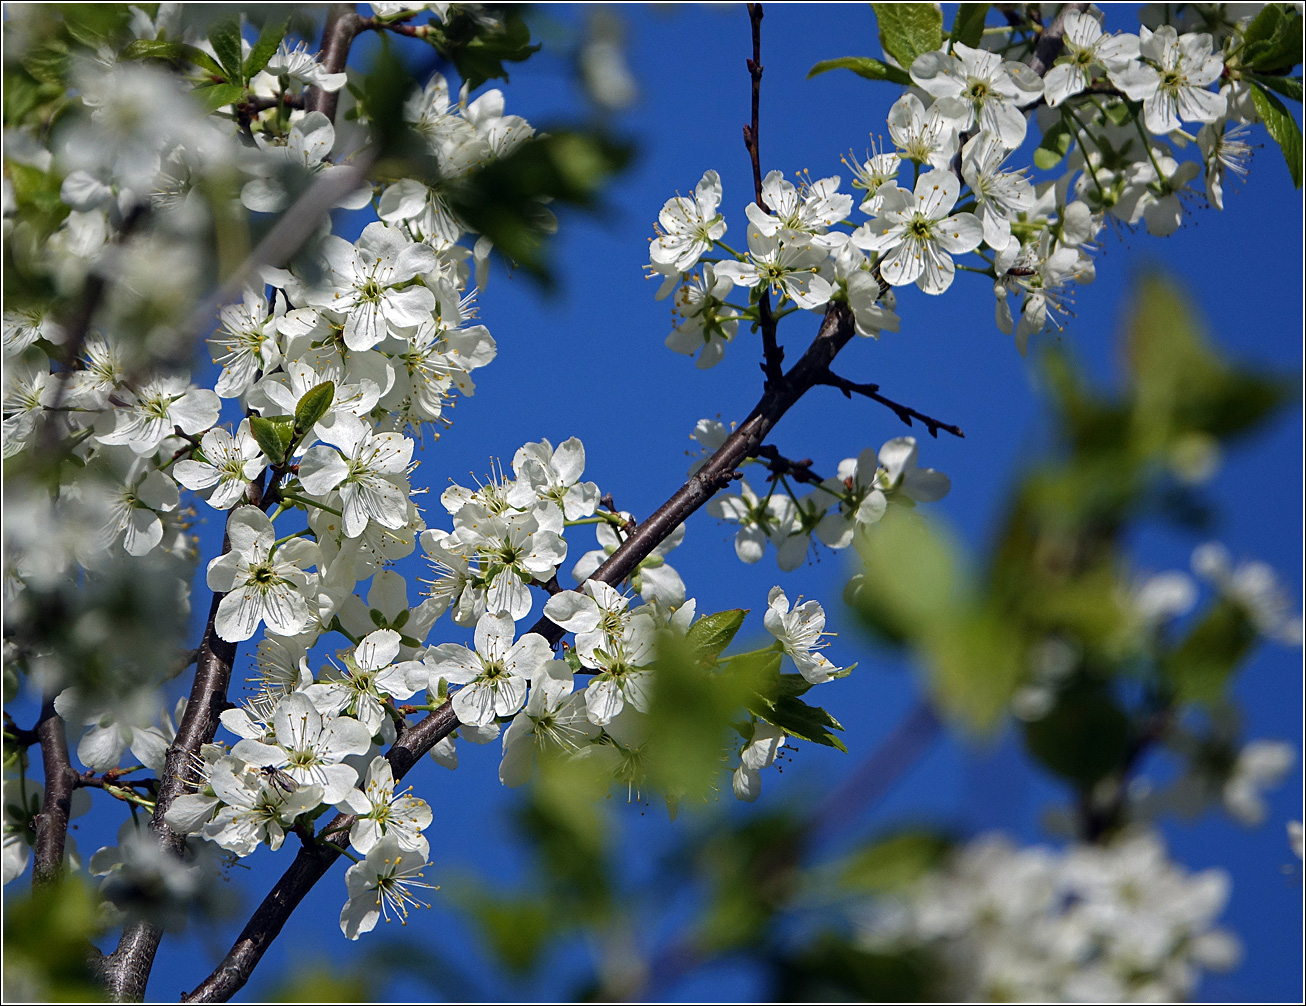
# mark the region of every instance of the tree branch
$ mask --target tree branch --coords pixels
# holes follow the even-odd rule
[[[35,731],[41,750],[45,780],[42,810],[36,821],[36,835],[33,866],[33,886],[42,886],[56,881],[62,876],[65,845],[73,792],[77,775],[71,764],[64,725],[51,697],[45,700]]]
[[[751,122],[743,127],[744,143],[750,157],[754,183],[756,204],[765,212],[772,212],[763,197],[759,142],[760,86],[764,68],[761,63],[761,23],[764,13],[761,3],[749,3],[748,8],[751,26],[753,56],[745,61],[751,77]],[[759,325],[762,335],[764,355],[762,368],[767,384],[775,384],[783,380],[783,363],[784,353],[777,340],[777,324],[771,310],[768,290],[763,285],[759,299]]]
[[[1082,12],[1088,9],[1089,3],[1073,3],[1064,5],[1058,13],[1052,24],[1041,32],[1033,54],[1026,61],[1027,65],[1039,75],[1044,76],[1052,66],[1064,46],[1065,22],[1068,14],[1074,11]]]
[[[785,476],[791,477],[800,482],[819,486],[825,479],[811,471],[812,459],[806,459],[795,461],[780,454],[775,445],[764,445],[758,449],[756,456],[763,461],[773,476],[777,478]]]
[[[225,1002],[245,985],[262,956],[301,901],[341,855],[337,850],[314,842],[302,847],[289,867],[255,912],[222,962],[183,1002]],[[456,728],[459,722],[447,702],[404,734],[386,754],[396,780],[401,779],[427,751]],[[348,832],[355,816],[339,814],[319,834],[319,838],[327,834]]]
[[[832,375],[830,364],[855,333],[852,314],[846,303],[832,301],[827,307],[818,333],[801,358],[787,373],[780,374],[779,345],[770,359],[779,379],[768,376],[761,399],[721,448],[596,570],[592,578],[614,585],[627,578],[648,555],[693,513],[736,477],[736,467],[749,456],[763,456],[763,440],[788,410],[816,384],[833,384],[850,396],[853,389],[892,408],[909,424],[912,417],[926,424],[933,436],[939,428],[962,437],[961,430],[880,396],[875,385],[856,386]],[[249,920],[225,959],[183,1002],[225,1002],[246,984],[255,967],[299,903],[339,856],[339,852],[316,844],[304,847]],[[386,754],[397,781],[402,778],[420,758],[459,726],[448,701],[406,732]],[[749,4],[755,55],[748,63],[753,83],[752,123],[745,127],[745,141],[754,165],[755,198],[762,209],[770,211],[762,198],[757,126],[762,68],[760,61],[761,4]],[[324,53],[339,53],[340,67],[354,37],[364,29],[348,19],[357,17],[347,5],[334,5],[324,33]],[[1064,27],[1064,11],[1040,39],[1040,53],[1051,54],[1046,65],[1035,65],[1036,72],[1044,73],[1059,49]],[[565,630],[544,616],[530,629],[556,644]],[[863,806],[877,798],[884,786],[872,786],[869,797],[862,782],[868,767],[855,777]],[[319,835],[346,830],[353,821],[349,815],[337,815]],[[914,715],[900,730],[911,728],[913,734],[929,734]],[[315,95],[310,95],[305,106],[327,111]],[[883,746],[866,764],[876,765]],[[764,292],[765,315],[770,313]]]
[[[352,43],[357,36],[371,25],[370,19],[365,19],[355,12],[354,5],[345,3],[332,3],[329,9],[323,31],[320,61],[327,73],[339,73],[344,71]],[[304,106],[307,110],[321,112],[334,123],[338,100],[338,92],[327,92],[315,85],[305,90]]]
[[[837,388],[849,399],[855,392],[887,406],[910,428],[913,418],[924,424],[931,436],[937,438],[938,431],[942,430],[960,438],[965,436],[959,426],[947,423],[924,414],[910,407],[894,401],[880,394],[876,384],[852,382],[831,372],[827,372],[818,379],[817,383]]]

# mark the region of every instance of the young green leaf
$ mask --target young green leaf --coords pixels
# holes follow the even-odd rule
[[[296,433],[302,436],[324,417],[332,404],[335,389],[333,381],[326,381],[312,388],[303,395],[296,406],[294,425]]]
[[[950,33],[950,40],[975,48],[980,46],[983,36],[984,23],[990,4],[962,3],[959,8]]]
[[[909,71],[912,63],[921,54],[939,49],[943,45],[942,14],[938,5],[925,3],[872,3],[879,30],[879,37],[884,51],[893,57],[903,69]]]
[[[1059,120],[1046,130],[1040,143],[1034,152],[1033,158],[1035,166],[1042,170],[1049,170],[1055,167],[1067,154],[1073,142],[1074,136],[1072,131],[1063,120]]]
[[[1256,639],[1256,629],[1243,607],[1229,600],[1222,600],[1213,605],[1202,619],[1191,630],[1186,638],[1162,660],[1162,669],[1174,686],[1181,701],[1216,702],[1223,696],[1228,679],[1250,651]]]
[[[1264,87],[1274,91],[1300,103],[1303,99],[1303,77],[1295,77],[1249,75],[1247,78]]]
[[[1303,17],[1296,5],[1280,4],[1269,4],[1262,9],[1249,25],[1245,34],[1245,43],[1241,55],[1243,65],[1250,69],[1269,72],[1290,70],[1302,61],[1303,39]]]
[[[208,31],[208,37],[228,83],[244,86],[245,80],[243,72],[242,46],[239,15],[234,15],[218,19],[211,24]]]
[[[271,58],[276,52],[284,37],[289,23],[288,19],[268,18],[243,65],[244,76],[248,80],[264,69]]]
[[[747,609],[731,609],[702,617],[689,628],[686,638],[690,645],[701,659],[713,660],[729,645],[748,613]]]
[[[1277,98],[1262,86],[1256,84],[1252,90],[1252,97],[1257,110],[1271,136],[1281,147],[1295,188],[1301,189],[1303,185],[1303,143],[1301,130],[1293,117]]]
[[[245,90],[242,85],[222,83],[207,85],[195,88],[192,92],[208,111],[214,111],[226,105],[237,103],[244,98]]]
[[[288,424],[275,422],[268,418],[253,416],[249,418],[251,433],[263,452],[274,465],[284,462],[290,440],[288,436],[283,441],[281,432]]]
[[[911,86],[911,77],[904,71],[871,57],[842,57],[821,61],[814,65],[807,75],[808,79],[834,69],[847,69],[866,79],[875,80],[884,80],[898,85]]]

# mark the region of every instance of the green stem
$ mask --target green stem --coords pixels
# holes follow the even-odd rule
[[[1160,181],[1168,183],[1168,179],[1162,171],[1153,151],[1149,135],[1140,118],[1135,117],[1134,122],[1144,143],[1144,147]]]
[[[302,498],[294,494],[283,492],[281,494],[281,499],[305,506],[312,506],[337,516],[342,517],[341,511],[326,505],[310,500]]]
[[[312,529],[307,528],[287,535],[274,541],[274,548],[277,547],[294,538],[309,536],[316,538],[316,534]]]
[[[722,241],[716,239],[715,244],[737,260],[742,261],[747,257],[738,252]]]
[[[1066,106],[1064,111],[1074,123],[1076,136],[1084,153],[1084,161],[1100,198],[1105,202],[1105,191],[1098,177],[1090,155],[1086,141],[1088,130],[1070,106]]]

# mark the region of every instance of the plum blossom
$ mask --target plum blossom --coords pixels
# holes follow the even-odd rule
[[[1160,136],[1180,129],[1181,122],[1214,122],[1226,113],[1227,101],[1225,95],[1209,91],[1208,86],[1218,80],[1224,69],[1223,57],[1212,52],[1212,37],[1207,34],[1186,34],[1181,37],[1173,26],[1163,25],[1154,32],[1145,27],[1139,27],[1139,54],[1146,61],[1111,74],[1111,79],[1131,100],[1144,102],[1143,119],[1149,131]]]
[[[402,528],[408,521],[408,502],[403,480],[415,443],[399,433],[372,433],[364,422],[351,416],[342,416],[335,424],[321,431],[322,438],[337,449],[315,446],[305,454],[299,469],[300,482],[309,493],[322,497],[337,488],[342,502],[343,526],[346,537],[355,538],[362,534],[370,520],[390,529]]]
[[[173,475],[180,484],[205,496],[210,505],[221,510],[231,508],[244,498],[249,483],[257,479],[267,465],[268,460],[250,432],[249,419],[244,419],[233,435],[225,429],[216,427],[206,432],[200,442],[200,459],[184,458],[173,466]]]
[[[289,636],[303,631],[312,621],[305,592],[309,578],[304,569],[318,562],[318,546],[301,538],[293,538],[277,546],[276,533],[270,520],[259,508],[246,505],[233,510],[226,526],[231,550],[211,561],[207,573],[207,585],[213,591],[224,594],[216,613],[214,625],[221,639],[236,642],[251,638],[261,621],[266,623],[270,631]]]
[[[348,756],[366,754],[371,748],[372,734],[361,722],[349,716],[324,717],[305,693],[292,692],[280,698],[272,717],[273,736],[270,742],[247,738],[237,742],[231,755],[255,767],[280,770],[301,786],[321,788],[320,801],[334,806],[346,798],[358,780],[358,771],[344,761]]]
[[[355,246],[335,236],[327,237],[322,246],[323,263],[327,272],[322,284],[305,291],[305,299],[309,306],[345,314],[343,340],[350,351],[370,350],[394,330],[417,325],[430,318],[436,307],[436,297],[426,286],[408,286],[410,280],[437,267],[438,261],[430,246],[411,242],[400,229],[378,221],[367,225]]]
[[[1124,72],[1139,55],[1139,41],[1137,36],[1126,34],[1107,35],[1103,33],[1100,22],[1090,14],[1075,9],[1066,14],[1064,24],[1063,51],[1044,78],[1044,92],[1048,106],[1055,108],[1068,98],[1085,90],[1092,83],[1095,66],[1109,72]]]
[[[462,723],[474,726],[486,726],[497,716],[512,716],[524,705],[528,682],[552,656],[548,642],[537,633],[528,633],[514,641],[515,630],[512,618],[502,613],[487,613],[478,620],[475,633],[475,649],[452,643],[441,644],[429,650],[425,658],[432,684],[442,678],[451,684],[464,685],[453,696],[453,709]]]
[[[819,650],[829,645],[821,640],[825,635],[825,612],[818,601],[811,600],[796,606],[792,609],[783,589],[776,585],[768,594],[768,610],[764,617],[764,626],[777,640],[781,647],[793,660],[803,678],[813,684],[823,683],[840,674],[841,669],[832,664]]]
[[[951,285],[955,270],[951,255],[973,251],[983,239],[984,227],[970,212],[947,215],[955,205],[960,192],[960,183],[950,171],[932,170],[919,177],[914,194],[898,188],[887,191],[877,216],[854,231],[851,240],[861,249],[881,253],[880,274],[890,285],[899,286],[914,282],[927,294],[941,294]]]
[[[916,58],[910,69],[913,81],[932,96],[948,103],[940,110],[952,119],[959,131],[967,131],[975,124],[998,135],[1008,149],[1016,149],[1024,141],[1027,123],[1021,109],[1043,96],[1044,80],[1022,63],[1002,60],[999,55],[955,42],[951,55],[942,51],[925,52]]]
[[[650,245],[650,261],[657,272],[674,276],[690,271],[698,261],[726,231],[726,222],[718,210],[722,195],[720,178],[716,170],[707,170],[695,188],[693,197],[676,196],[666,202],[658,217],[658,233]]]
[[[396,836],[387,836],[374,845],[364,860],[351,866],[345,875],[349,897],[340,915],[341,930],[348,939],[357,940],[362,933],[370,932],[381,918],[389,922],[392,914],[403,922],[412,906],[430,907],[419,900],[411,888],[426,889],[432,886],[421,879],[424,867],[428,865],[425,851],[414,852],[402,849]]]

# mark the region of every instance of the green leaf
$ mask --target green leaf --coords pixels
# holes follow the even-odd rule
[[[895,513],[891,507],[890,513],[857,545],[867,568],[860,592],[862,610],[884,624],[892,637],[913,638],[926,636],[956,612],[963,590],[951,544],[913,514]]]
[[[645,769],[651,782],[666,794],[700,800],[712,792],[722,768],[721,757],[726,738],[747,698],[747,688],[739,677],[703,668],[692,642],[668,632],[659,641],[655,673],[652,681],[647,720],[650,740],[642,747]]]
[[[126,30],[131,15],[127,5],[111,3],[81,3],[60,5],[68,35],[84,45],[97,50],[103,46],[117,47],[112,43]]]
[[[192,92],[207,110],[211,112],[227,105],[239,103],[245,96],[245,88],[237,84],[222,83],[205,85],[195,88]]]
[[[214,21],[210,24],[207,35],[228,83],[243,85],[244,81],[240,20],[238,15],[231,15]]]
[[[1057,121],[1045,132],[1039,145],[1034,152],[1033,158],[1035,166],[1042,170],[1049,170],[1055,167],[1068,153],[1074,141],[1073,131],[1063,119]]]
[[[225,78],[225,74],[221,66],[205,51],[195,46],[184,44],[180,47],[184,55],[189,62],[216,77],[221,77]]]
[[[531,898],[516,898],[497,893],[477,883],[453,884],[452,900],[474,919],[489,950],[510,974],[521,976],[529,973],[536,967],[549,943],[558,937],[559,930],[556,907],[547,901]]]
[[[949,39],[954,43],[958,42],[973,48],[978,48],[982,42],[984,26],[990,4],[962,3],[954,20]]]
[[[296,433],[302,436],[326,415],[333,401],[335,388],[333,381],[326,381],[312,388],[303,395],[296,406],[294,424]]]
[[[1084,791],[1123,765],[1129,750],[1131,733],[1129,721],[1102,685],[1083,685],[1063,691],[1055,707],[1042,718],[1025,724],[1025,741],[1032,755],[1052,772],[1076,784]]]
[[[1245,44],[1240,54],[1242,65],[1250,69],[1270,72],[1289,70],[1301,62],[1303,43],[1303,17],[1295,5],[1271,4],[1264,7],[1249,25],[1245,34]]]
[[[839,867],[840,890],[845,894],[854,893],[877,894],[892,893],[909,887],[941,863],[953,844],[941,835],[924,831],[910,831],[882,839],[858,850],[844,860]]]
[[[688,642],[701,659],[713,660],[730,644],[748,613],[748,609],[731,609],[702,617],[691,626],[686,636]]]
[[[924,53],[940,49],[943,43],[942,14],[938,5],[925,3],[873,3],[872,7],[876,16],[881,44],[885,52],[893,57],[905,71],[909,71],[914,60]]]
[[[70,58],[68,46],[63,40],[55,38],[46,40],[30,48],[21,58],[22,67],[38,82],[57,86],[62,89],[65,85]],[[6,91],[11,86],[10,81],[6,79]],[[10,121],[10,117],[6,116],[6,122]]]
[[[276,422],[271,419],[258,416],[250,416],[251,433],[263,452],[273,464],[283,463],[293,435],[293,428],[287,422]]]
[[[752,711],[761,719],[800,739],[830,747],[846,752],[846,745],[831,731],[843,731],[842,725],[823,708],[812,706],[793,696],[783,696]]]
[[[572,132],[557,130],[528,141],[451,189],[448,199],[455,216],[464,221],[468,228],[489,238],[499,252],[548,284],[551,278],[546,263],[544,240],[554,220],[546,205],[549,201],[588,208],[597,207],[600,187],[632,158],[633,149],[598,132]],[[438,177],[428,180],[437,186],[448,184]]]
[[[265,23],[244,64],[243,71],[246,79],[250,79],[265,68],[270,59],[274,55],[285,36],[289,23],[288,19],[279,20],[272,18]]]
[[[183,43],[161,39],[137,39],[124,48],[119,54],[119,60],[157,59],[175,63],[185,58]]]
[[[1256,629],[1244,607],[1230,600],[1224,599],[1211,606],[1207,613],[1190,631],[1186,638],[1162,659],[1161,668],[1175,687],[1180,701],[1216,702],[1223,696],[1225,685],[1237,667],[1250,651],[1256,639]]]
[[[435,26],[428,38],[440,54],[453,63],[459,74],[472,91],[489,79],[509,79],[503,62],[522,62],[541,47],[530,44],[530,29],[514,8],[507,7],[501,21],[488,23],[464,12],[454,11],[443,25]]]
[[[821,61],[814,65],[807,75],[808,79],[834,69],[847,69],[866,79],[875,80],[884,80],[898,85],[909,86],[912,82],[910,76],[904,71],[872,57],[842,57]]]
[[[1247,79],[1298,102],[1303,102],[1303,77],[1295,77],[1248,75]]]
[[[383,612],[373,608],[369,610],[369,616],[371,620],[379,629],[387,627],[386,619]]]
[[[994,610],[969,611],[943,622],[917,641],[926,655],[932,691],[940,708],[972,727],[981,730],[992,729],[1005,712],[1009,701],[1025,672],[1023,642],[1017,630]]]
[[[1252,88],[1252,97],[1257,110],[1271,136],[1281,147],[1295,188],[1301,189],[1303,185],[1303,143],[1301,130],[1293,117],[1277,98],[1262,86],[1257,85]]]

